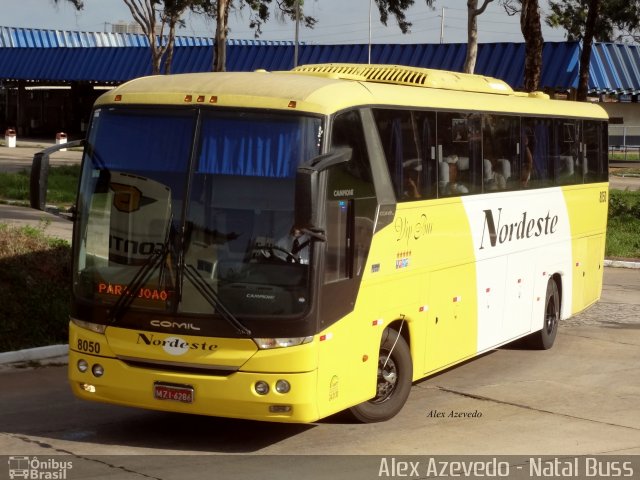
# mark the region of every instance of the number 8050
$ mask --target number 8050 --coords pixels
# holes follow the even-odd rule
[[[90,341],[82,339],[78,339],[77,346],[78,350],[83,352],[96,354],[100,354],[100,344],[97,342]]]

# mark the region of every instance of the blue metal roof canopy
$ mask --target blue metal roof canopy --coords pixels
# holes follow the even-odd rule
[[[51,82],[79,81],[97,83],[118,83],[151,73],[149,48],[145,35],[92,32],[81,32],[0,27],[0,79]],[[592,52],[589,87],[590,93],[640,94],[640,46],[612,43],[596,43]],[[371,53],[372,63],[396,64],[461,71],[466,53],[466,43],[453,44],[373,44]],[[281,42],[250,40],[228,40],[227,67],[228,71],[275,70],[290,70],[293,66],[294,46],[292,42]],[[581,44],[577,42],[545,42],[543,50],[543,67],[541,87],[557,90],[577,89]],[[505,43],[487,43],[479,45],[476,72],[502,79],[516,89],[523,87],[524,43]],[[176,40],[172,73],[210,71],[213,53],[211,38],[178,36]],[[299,49],[299,64],[342,62],[347,63],[367,63],[368,44],[330,45],[303,45]]]

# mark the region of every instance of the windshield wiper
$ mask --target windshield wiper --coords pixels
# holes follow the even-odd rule
[[[108,316],[108,321],[113,324],[120,320],[122,316],[136,298],[136,295],[145,284],[153,273],[165,260],[169,250],[168,245],[165,243],[162,249],[157,249],[153,251],[138,270],[132,279],[127,285],[114,304]]]
[[[251,335],[251,331],[238,320],[227,308],[220,300],[217,294],[211,286],[206,281],[194,266],[189,264],[185,266],[184,273],[185,277],[193,284],[196,289],[215,310],[218,313],[240,334],[248,336]]]

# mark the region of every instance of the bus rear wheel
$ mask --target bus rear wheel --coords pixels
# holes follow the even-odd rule
[[[544,314],[544,322],[541,330],[531,335],[529,344],[533,349],[545,350],[549,349],[553,346],[557,333],[560,316],[560,297],[557,285],[555,280],[552,277],[548,282],[546,294]]]
[[[385,329],[379,352],[376,392],[375,397],[350,409],[353,416],[358,420],[365,423],[381,422],[389,419],[396,415],[403,407],[411,390],[412,380],[412,364],[410,350],[404,338],[396,331],[392,329]]]

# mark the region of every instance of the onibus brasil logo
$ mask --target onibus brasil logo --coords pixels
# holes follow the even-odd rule
[[[18,478],[38,480],[63,480],[67,479],[67,471],[73,468],[71,461],[63,461],[53,458],[41,460],[36,457],[22,456],[10,456],[8,460],[9,477],[11,480]]]

